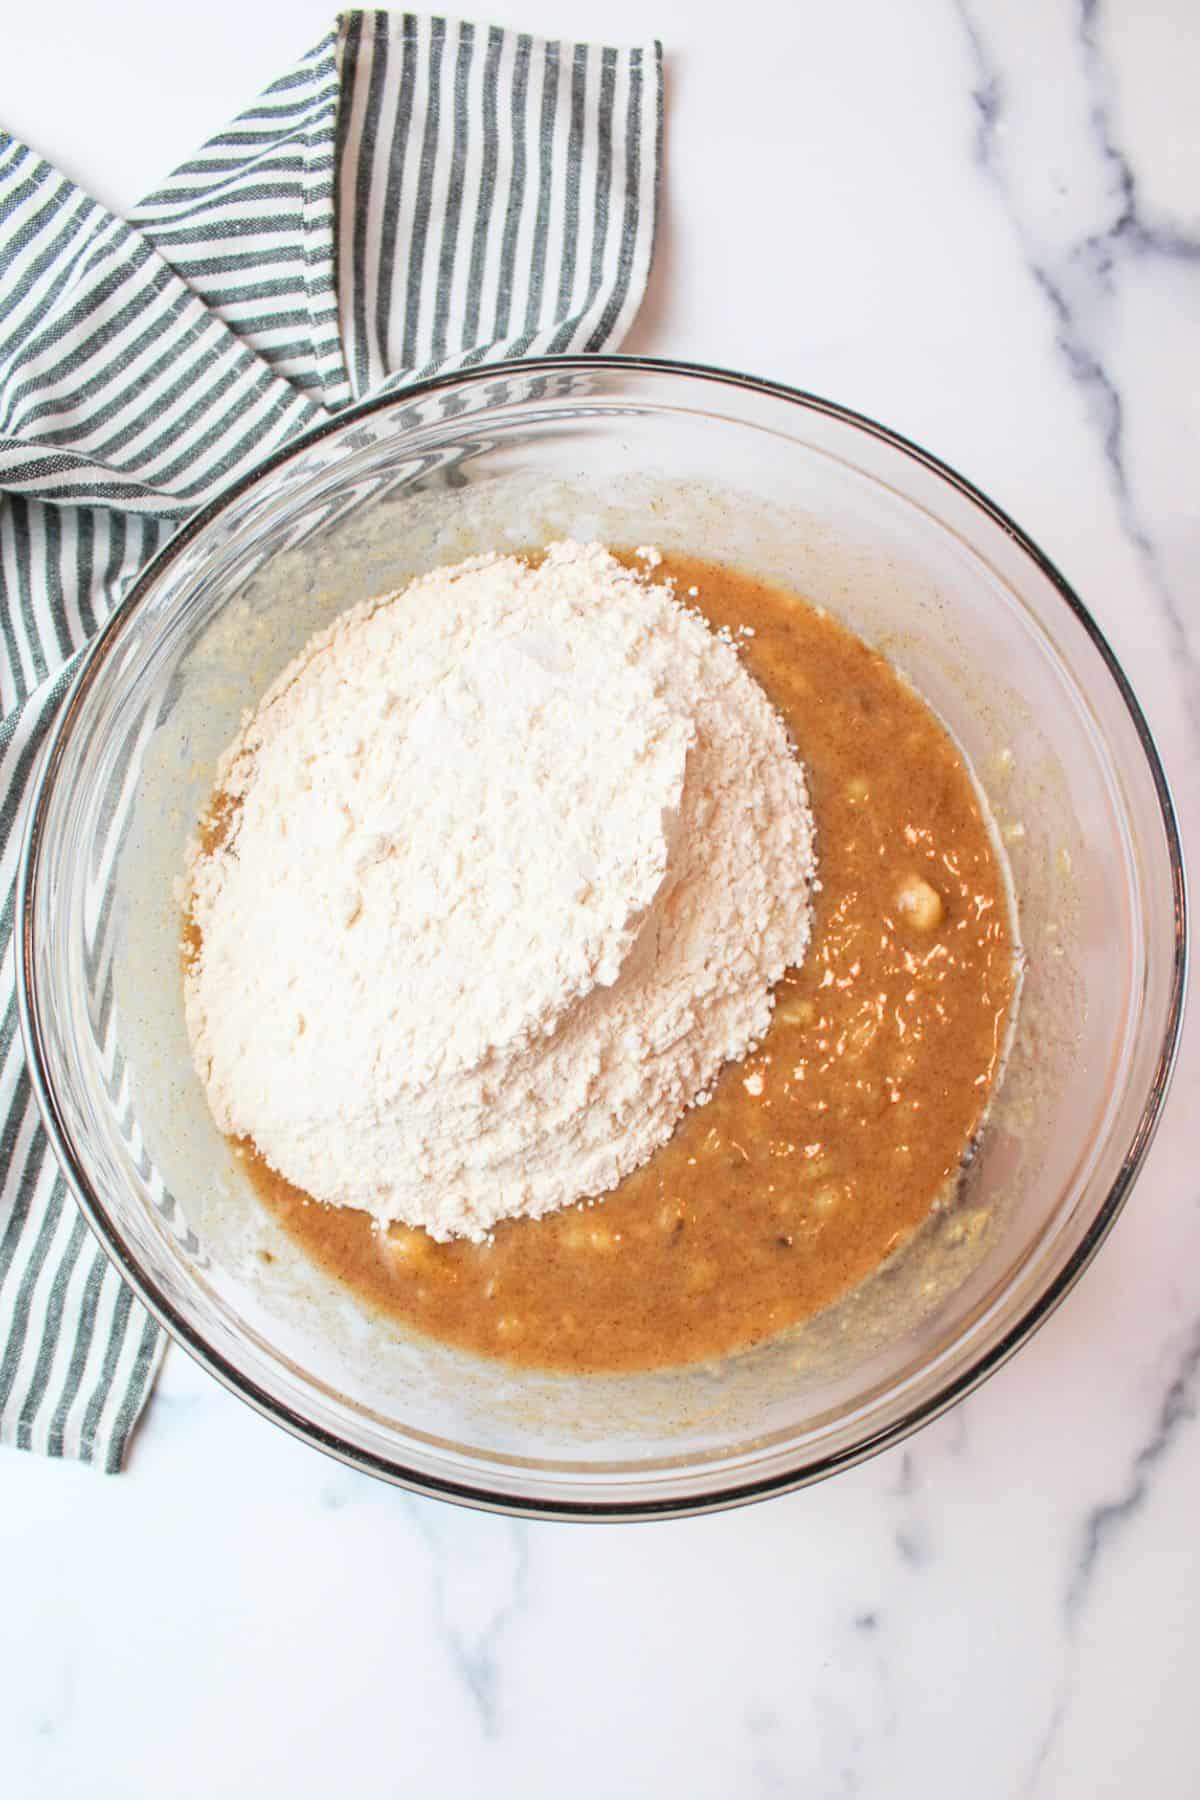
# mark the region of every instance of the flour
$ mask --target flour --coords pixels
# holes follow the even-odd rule
[[[625,570],[600,545],[554,544],[536,570],[514,557],[483,556],[416,580],[402,593],[355,607],[310,642],[249,717],[218,768],[218,789],[236,802],[226,842],[189,853],[189,905],[203,945],[185,972],[186,1015],[197,1065],[220,1129],[251,1138],[271,1166],[316,1198],[427,1228],[434,1237],[483,1236],[502,1217],[539,1214],[608,1190],[654,1151],[722,1068],[765,1034],[777,978],[805,955],[814,851],[804,778],[779,718],[731,645],[661,585]]]

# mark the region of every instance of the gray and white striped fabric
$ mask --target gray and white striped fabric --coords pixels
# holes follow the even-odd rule
[[[364,395],[435,373],[518,356],[612,348],[627,328],[644,292],[653,244],[661,134],[661,51],[654,42],[624,50],[555,42],[463,22],[378,12],[343,14],[330,34],[123,221],[112,216],[25,146],[0,130],[0,799],[0,1441],[117,1470],[159,1364],[162,1335],[92,1241],[52,1160],[30,1091],[14,1009],[13,886],[23,807],[42,742],[79,652],[149,559],[195,509],[287,438]]]

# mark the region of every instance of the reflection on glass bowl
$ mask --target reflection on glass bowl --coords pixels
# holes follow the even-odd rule
[[[681,365],[598,357],[544,360],[444,379],[349,413],[274,458],[190,523],[156,560],[99,638],[62,710],[28,821],[22,864],[19,996],[33,1080],[57,1153],[85,1213],[122,1272],[174,1335],[237,1393],[311,1443],[385,1478],[487,1507],[554,1516],[639,1517],[709,1510],[815,1480],[897,1439],[968,1391],[1026,1338],[1079,1276],[1120,1209],[1154,1132],[1178,1039],[1186,949],[1183,871],[1170,797],[1147,726],[1114,657],[1079,601],[1034,545],[958,475],[870,420],[764,381]],[[190,1061],[182,1017],[176,877],[220,752],[242,714],[313,631],[354,601],[465,554],[570,536],[692,552],[776,580],[823,603],[898,664],[957,735],[1006,834],[1027,963],[1007,1078],[957,1199],[871,1281],[808,1325],[737,1357],[668,1373],[582,1377],[517,1370],[416,1337],[368,1313],[301,1257],[249,1194],[245,1174],[212,1123]]]

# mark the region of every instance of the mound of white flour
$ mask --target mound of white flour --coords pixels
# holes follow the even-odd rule
[[[185,973],[186,1015],[197,1065],[220,1129],[252,1140],[273,1168],[317,1198],[425,1227],[436,1237],[483,1236],[502,1217],[540,1214],[609,1189],[665,1140],[729,1058],[741,1056],[769,1025],[772,984],[806,953],[814,850],[804,778],[779,718],[728,642],[658,585],[624,570],[602,546],[554,544],[536,570],[515,557],[485,556],[429,574],[398,594],[355,607],[311,641],[265,696],[219,764],[217,788],[237,802],[225,843],[189,852],[189,904],[202,944]]]

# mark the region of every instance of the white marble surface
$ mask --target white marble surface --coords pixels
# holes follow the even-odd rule
[[[342,1470],[260,1422],[175,1351],[122,1479],[5,1452],[0,1470],[0,1790],[9,1796],[314,1796],[353,1791],[513,1796],[763,1796],[1184,1797],[1200,1793],[1194,1702],[1200,1586],[1199,1013],[1162,1132],[1133,1200],[1089,1276],[1032,1344],[977,1395],[904,1447],[817,1489],[719,1518],[644,1527],[527,1526],[418,1501]],[[964,468],[1032,531],[1082,591],[1128,667],[1157,731],[1191,843],[1200,842],[1200,612],[1196,596],[1200,269],[1200,13],[1192,0],[778,0],[496,0],[498,20],[578,36],[663,36],[669,76],[665,223],[651,293],[627,347],[739,365],[817,390],[874,413]],[[185,13],[161,0],[61,0],[4,22],[0,117],[117,207],[128,204],[316,36],[328,17],[321,0],[212,0]]]

